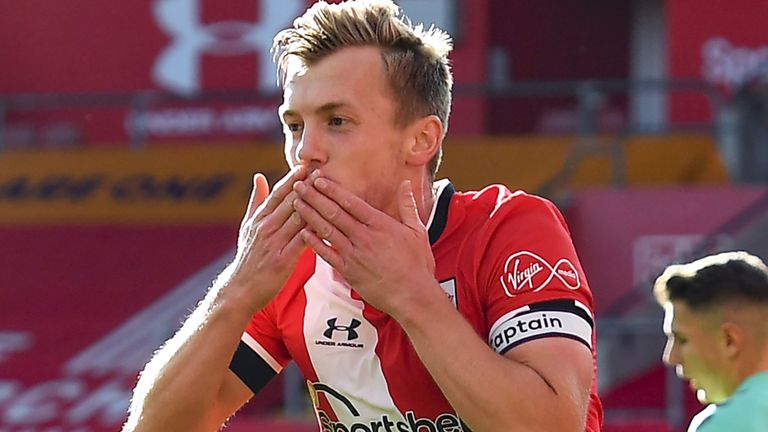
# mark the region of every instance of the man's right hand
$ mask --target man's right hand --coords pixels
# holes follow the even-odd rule
[[[278,182],[270,195],[266,178],[261,173],[254,175],[254,184],[246,212],[240,227],[236,257],[229,267],[222,275],[225,279],[222,294],[227,298],[231,298],[247,307],[254,313],[262,308],[273,298],[286,282],[306,247],[298,234],[305,225],[304,221],[294,212],[293,203],[297,196],[292,188],[295,182],[304,180],[307,176],[307,169],[302,166],[296,166]]]

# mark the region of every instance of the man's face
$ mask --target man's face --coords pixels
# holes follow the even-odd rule
[[[723,343],[719,328],[719,321],[714,312],[693,312],[684,302],[675,301],[665,306],[664,332],[667,336],[667,343],[665,347],[663,358],[664,362],[675,367],[676,372],[679,377],[690,381],[690,386],[697,392],[697,396],[702,403],[720,403],[727,399],[729,395],[728,374],[728,365],[723,354]]]
[[[404,144],[406,140],[405,130],[394,125],[396,106],[388,86],[379,49],[372,47],[348,47],[340,50],[307,67],[294,62],[288,71],[280,114],[284,126],[286,158],[290,165],[305,164],[310,170],[319,169],[327,177],[337,182],[380,210],[391,210],[395,200],[397,187],[405,177]]]

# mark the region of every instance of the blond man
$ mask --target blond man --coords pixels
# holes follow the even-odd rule
[[[146,367],[134,393],[126,431],[215,430],[290,362],[296,362],[306,379],[320,429],[328,432],[525,431],[598,431],[603,413],[596,392],[592,297],[563,219],[555,207],[544,199],[495,185],[478,192],[457,192],[447,180],[434,181],[450,112],[452,80],[448,58],[452,41],[443,31],[412,26],[389,0],[317,3],[274,39],[284,100],[278,112],[284,125],[286,158],[292,170],[270,194],[264,176],[255,175],[253,194],[241,228],[237,257],[213,285],[205,299],[180,330]]]

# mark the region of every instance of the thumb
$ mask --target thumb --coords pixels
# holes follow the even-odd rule
[[[405,225],[413,229],[418,230],[423,229],[423,225],[420,219],[413,194],[411,182],[406,180],[400,184],[398,195],[400,218]]]
[[[265,201],[269,194],[269,186],[265,176],[260,173],[256,173],[253,178],[253,188],[251,192],[245,216],[244,220],[246,220],[252,217],[258,207]]]

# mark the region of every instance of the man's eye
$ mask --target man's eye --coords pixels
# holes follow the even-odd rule
[[[345,124],[346,122],[346,120],[340,117],[334,117],[330,119],[329,124],[329,125],[334,126],[341,126]]]
[[[287,124],[287,129],[291,132],[297,132],[301,130],[301,124],[297,123],[291,123]]]

